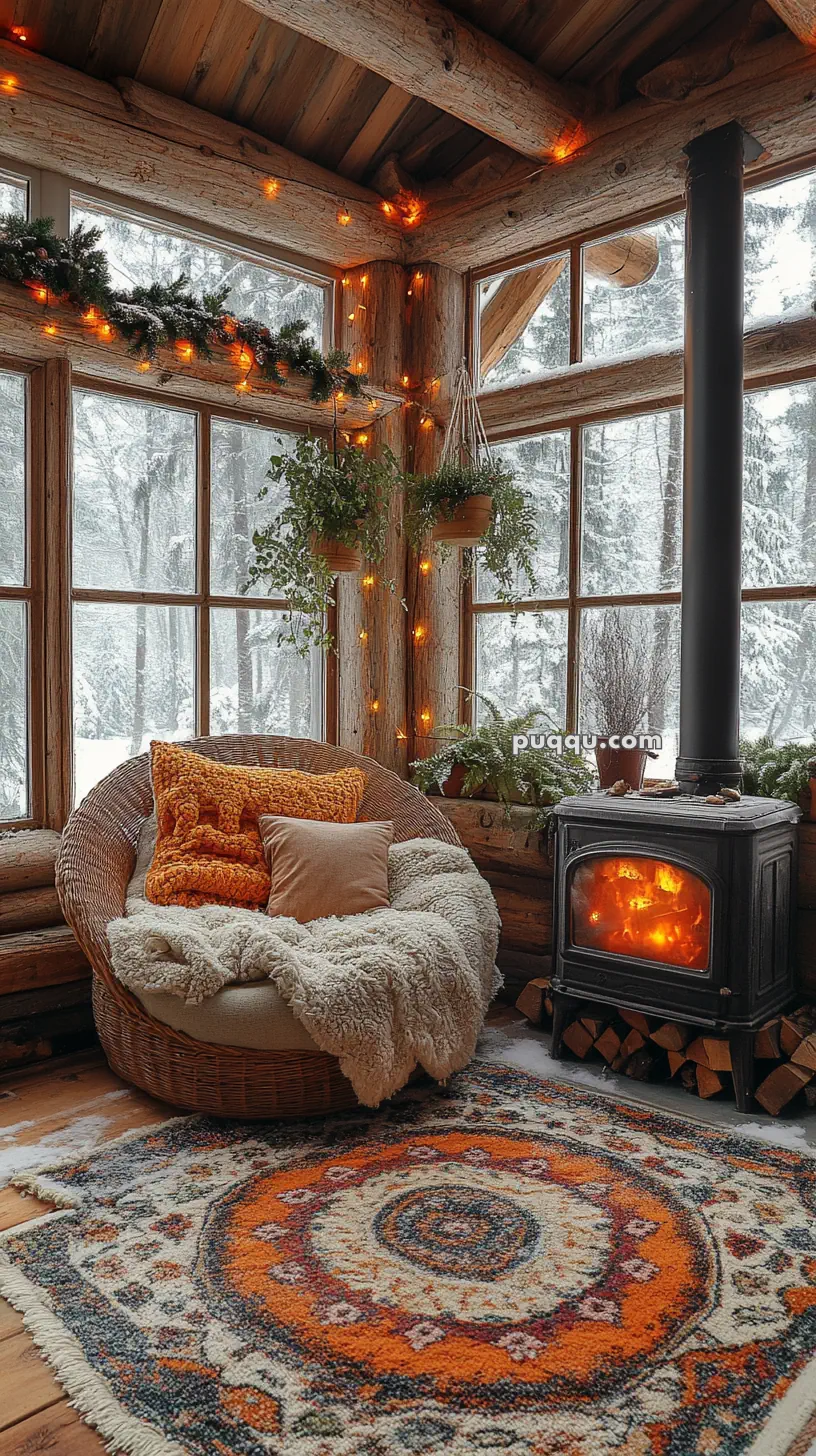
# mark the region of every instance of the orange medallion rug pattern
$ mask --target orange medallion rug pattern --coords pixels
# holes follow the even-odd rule
[[[185,1118],[35,1179],[36,1191],[73,1205],[0,1244],[0,1288],[27,1320],[72,1396],[106,1438],[136,1452],[231,1456],[405,1456],[409,1453],[517,1452],[519,1456],[743,1456],[781,1456],[816,1405],[816,1382],[808,1368],[816,1347],[816,1160],[479,1062],[444,1089],[413,1087],[386,1109],[294,1124],[238,1125]]]

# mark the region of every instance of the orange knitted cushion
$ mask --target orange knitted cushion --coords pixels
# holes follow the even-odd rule
[[[347,768],[321,776],[296,770],[226,765],[170,743],[155,741],[151,743],[151,773],[157,816],[156,851],[144,885],[147,898],[156,903],[193,907],[212,903],[259,909],[266,904],[270,890],[270,878],[258,826],[259,814],[270,814],[340,823],[354,823],[367,779],[361,769]]]

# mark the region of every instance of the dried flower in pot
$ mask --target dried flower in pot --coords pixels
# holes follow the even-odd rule
[[[286,600],[289,609],[279,638],[305,656],[313,646],[329,651],[335,645],[325,623],[328,608],[334,604],[334,580],[339,573],[359,570],[364,560],[379,567],[385,558],[390,505],[402,478],[394,455],[386,447],[376,459],[355,446],[338,447],[324,439],[302,434],[291,453],[272,456],[268,476],[271,482],[284,487],[286,503],[263,528],[254,533],[255,560],[250,568],[247,589],[264,582],[269,592]],[[259,498],[268,496],[269,486],[262,487]]]
[[[596,718],[595,724],[584,724],[585,731],[599,731],[601,735],[622,738],[642,732],[651,715],[661,714],[671,673],[671,664],[656,657],[638,637],[639,621],[630,608],[628,617],[618,609],[607,608],[590,617],[586,627],[585,645],[582,656],[585,706]],[[601,789],[609,789],[622,780],[634,790],[641,789],[647,758],[657,755],[635,747],[598,747],[595,751]]]

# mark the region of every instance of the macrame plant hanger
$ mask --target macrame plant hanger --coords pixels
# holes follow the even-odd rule
[[[466,360],[462,359],[455,378],[451,412],[444,439],[440,461],[442,465],[450,464],[475,465],[481,460],[490,460],[491,452],[469,369]]]

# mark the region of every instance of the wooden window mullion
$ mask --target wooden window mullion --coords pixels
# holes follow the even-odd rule
[[[212,458],[212,416],[209,409],[201,409],[198,414],[197,525],[197,588],[199,599],[197,610],[196,691],[198,728],[199,734],[207,736],[210,732],[211,653],[211,580],[210,557],[211,538]]]

